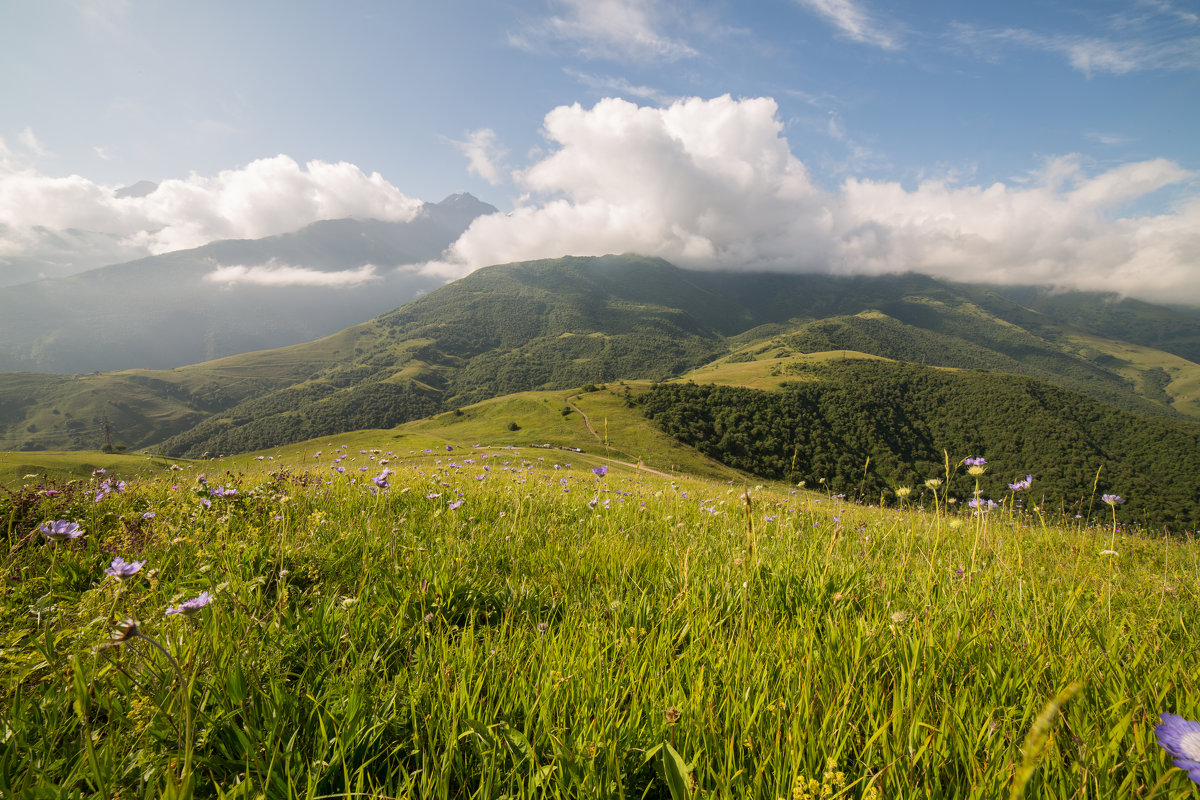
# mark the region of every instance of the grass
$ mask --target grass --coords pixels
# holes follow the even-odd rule
[[[1188,797],[1192,786],[1155,744],[1152,728],[1162,710],[1193,717],[1200,711],[1191,627],[1198,610],[1196,543],[1044,522],[1035,514],[971,516],[864,507],[800,490],[658,476],[605,463],[602,448],[589,453],[451,445],[431,433],[378,431],[238,461],[181,466],[92,503],[99,476],[72,484],[17,487],[3,508],[7,582],[1,603],[0,797],[94,797],[887,797]],[[55,547],[41,543],[36,524],[60,517],[81,522],[87,538]],[[193,617],[166,616],[163,610],[206,590],[216,599]],[[117,555],[147,564],[123,584],[104,574]],[[112,645],[116,619],[139,619],[138,635]],[[389,489],[371,491],[387,459]],[[586,396],[598,411],[617,397]]]

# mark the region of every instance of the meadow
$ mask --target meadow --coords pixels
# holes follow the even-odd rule
[[[1010,498],[985,514],[948,502],[940,487],[916,486],[899,507],[873,508],[798,487],[651,474],[586,452],[441,439],[434,420],[419,435],[355,434],[227,461],[163,463],[140,477],[113,468],[64,482],[26,478],[0,493],[5,582],[0,608],[0,797],[445,798],[623,797],[819,798],[1191,798],[1194,786],[1155,742],[1154,727],[1163,711],[1197,717],[1200,674],[1190,630],[1197,618],[1200,558],[1195,541],[1123,530],[1116,505],[1107,525],[1046,518]],[[52,543],[38,527],[57,520],[77,523],[84,535]]]

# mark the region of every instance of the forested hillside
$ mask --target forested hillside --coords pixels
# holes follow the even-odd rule
[[[1176,532],[1200,527],[1200,425],[1190,421],[1140,416],[1031,378],[978,371],[952,371],[884,361],[858,359],[811,365],[793,370],[796,380],[777,392],[682,383],[660,384],[639,398],[645,413],[668,434],[727,465],[768,478],[807,483],[871,500],[896,497],[895,489],[906,486],[920,499],[926,479],[945,478],[945,452],[953,465],[966,457],[986,457],[989,469],[979,480],[985,498],[1000,502],[1010,496],[1008,484],[1033,474],[1033,486],[1021,495],[1023,503],[1088,515],[1107,512],[1100,494],[1115,493],[1129,501],[1122,515],[1151,528],[1167,527]],[[963,502],[971,498],[975,481],[959,468],[947,488]]]

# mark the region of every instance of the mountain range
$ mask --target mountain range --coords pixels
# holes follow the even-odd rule
[[[85,373],[135,368],[164,369],[251,351],[308,341],[330,334],[402,304],[441,285],[444,279],[422,273],[416,265],[437,258],[478,216],[497,212],[495,208],[463,193],[424,206],[408,223],[357,219],[320,220],[292,233],[252,240],[226,240],[191,249],[0,289],[0,371]]]
[[[772,477],[851,483],[863,460],[875,465],[854,487],[867,494],[926,474],[950,446],[1010,455],[1010,469],[1042,468],[1058,495],[1079,497],[1080,476],[1106,463],[1114,476],[1136,471],[1170,484],[1171,450],[1200,451],[1200,318],[1191,312],[1096,294],[1067,294],[950,283],[915,274],[860,277],[688,271],[657,258],[617,255],[592,258],[568,257],[487,267],[351,327],[313,341],[160,370],[137,369],[68,376],[32,372],[0,374],[0,447],[7,449],[94,448],[107,443],[183,456],[253,451],[354,429],[386,428],[516,392],[630,380],[629,403],[642,404],[672,436],[746,471]],[[789,394],[788,411],[762,411],[790,433],[783,438],[739,415],[738,407],[775,408],[776,400],[664,394],[653,385],[678,380]],[[1055,440],[1055,430],[1070,431],[1078,447],[1044,448],[1072,468],[1060,475],[1038,453],[1037,442]],[[1190,523],[1192,510],[1165,516],[1150,502],[1145,519],[1178,527]],[[939,424],[938,410],[956,408],[972,420],[965,428]],[[897,420],[920,447],[874,426],[879,419]],[[822,442],[798,434],[807,424],[840,433]],[[1018,407],[1036,436],[1012,433]],[[1171,497],[1188,488],[1174,479]],[[871,398],[874,385],[890,399]],[[817,396],[796,394],[823,385]],[[807,456],[799,442],[814,441]]]

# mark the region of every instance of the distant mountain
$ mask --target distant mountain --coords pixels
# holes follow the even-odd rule
[[[73,376],[0,373],[0,449],[95,448],[105,443],[184,456],[251,451],[362,428],[385,428],[515,392],[637,379],[718,384],[738,391],[668,387],[625,398],[646,408],[668,434],[742,470],[792,480],[827,480],[830,488],[872,496],[937,475],[943,453],[987,455],[997,466],[984,483],[991,497],[1027,470],[1038,475],[1043,502],[1087,512],[1098,467],[1104,487],[1137,495],[1128,510],[1146,525],[1196,528],[1200,515],[1200,365],[1180,355],[1200,338],[1200,315],[1097,295],[1050,295],[955,284],[919,275],[847,277],[686,271],[659,259],[629,255],[545,260],[488,267],[371,319],[314,341],[166,370],[130,370]],[[337,221],[316,229],[357,234],[362,251],[331,250],[323,263],[345,269],[385,238],[360,222]],[[303,240],[308,229],[273,245],[269,252],[320,254],[320,237]],[[271,309],[239,308],[242,314],[271,318]],[[219,243],[225,247],[240,255],[246,243]]]
[[[916,274],[858,278],[684,271],[662,260],[630,256],[566,258],[488,267],[363,323],[320,340],[163,371],[142,370],[63,378],[41,375],[0,375],[0,449],[98,446],[96,432],[106,416],[117,443],[133,447],[160,446],[175,454],[246,451],[362,427],[384,427],[496,396],[530,389],[564,387],[627,378],[668,379],[716,360],[745,363],[772,354],[853,351],[931,367],[1021,374],[1134,413],[1168,418],[1200,417],[1200,365],[1159,350],[1098,336],[1027,307],[990,288],[952,284]],[[1152,305],[1140,313],[1176,326],[1180,340],[1200,335],[1200,318]],[[322,224],[361,230],[355,223]]]
[[[773,347],[776,339],[796,350],[858,350],[932,366],[1022,373],[1135,413],[1180,418],[1179,406],[1200,416],[1191,387],[1200,384],[1200,366],[1154,351],[1121,349],[1106,340],[1083,334],[978,287],[961,287],[918,275],[864,278],[688,272],[659,259],[611,255],[603,258],[567,258],[489,267],[340,335],[346,360],[312,371],[304,382],[248,399],[165,441],[166,451],[182,454],[247,451],[357,427],[388,427],[428,413],[514,392],[628,378],[667,379],[732,352]],[[246,358],[305,363],[308,350],[328,347],[318,342]],[[1005,317],[1038,324],[1039,335]],[[991,312],[979,305],[979,296],[987,297]]]
[[[0,253],[0,295],[10,287],[37,280],[59,278],[138,258],[145,255],[145,247],[128,243],[125,236],[71,228],[55,230],[35,227],[30,237],[3,223],[0,223],[0,243],[21,242],[18,252]]]
[[[399,267],[437,258],[477,217],[497,210],[469,195],[454,195],[436,204],[426,204],[414,219],[404,223],[351,219],[317,221],[294,233],[254,240],[231,240],[101,268],[72,276],[7,287],[0,291],[0,370],[74,373],[139,368],[167,368],[245,352],[304,342],[330,334],[406,302],[439,286],[443,280]]]

